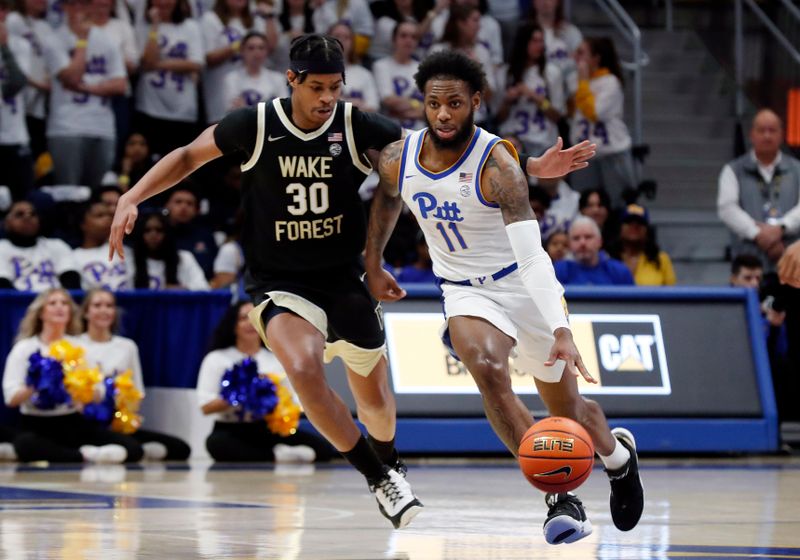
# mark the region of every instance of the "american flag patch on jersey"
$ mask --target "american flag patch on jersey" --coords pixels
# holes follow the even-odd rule
[[[328,141],[331,142],[339,142],[343,141],[343,134],[340,132],[336,132],[334,133],[329,133],[328,136]]]
[[[473,175],[473,173],[469,173],[461,172],[459,175],[459,181],[462,182],[467,182],[472,181]]]

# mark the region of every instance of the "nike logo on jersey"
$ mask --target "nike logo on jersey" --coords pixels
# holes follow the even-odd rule
[[[543,473],[534,474],[534,477],[538,477],[553,476],[559,474],[565,474],[567,478],[571,475],[572,469],[570,466],[564,466],[557,469]]]
[[[271,135],[268,136],[268,141],[271,142],[273,142],[281,139],[286,137],[286,135],[278,136],[279,137],[274,137]]]

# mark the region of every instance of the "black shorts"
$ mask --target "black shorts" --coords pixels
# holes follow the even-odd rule
[[[306,271],[282,271],[248,278],[247,290],[256,306],[265,300],[269,291],[281,291],[291,293],[309,301],[323,310],[327,317],[327,343],[343,340],[364,349],[376,349],[384,345],[385,341],[382,312],[380,304],[372,298],[363,280],[364,269],[360,261],[336,267]],[[279,307],[271,303],[264,310],[262,317],[265,327],[271,318],[281,313],[293,313],[290,309]]]

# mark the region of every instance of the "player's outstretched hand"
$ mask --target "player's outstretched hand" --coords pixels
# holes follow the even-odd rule
[[[367,273],[366,278],[368,288],[373,297],[379,301],[396,301],[405,297],[406,291],[400,287],[393,275],[381,268],[372,273]]]
[[[555,341],[551,349],[549,359],[543,364],[548,367],[555,364],[558,359],[565,361],[567,371],[576,377],[581,376],[589,383],[597,383],[593,376],[589,373],[584,364],[577,348],[574,343],[570,329],[560,328],[555,331]]]
[[[124,236],[129,234],[133,231],[134,225],[138,215],[138,209],[136,205],[126,200],[124,194],[118,201],[113,220],[109,240],[109,262],[113,259],[116,252],[123,261],[125,257],[123,245],[123,240]]]
[[[589,165],[588,161],[596,154],[596,145],[586,140],[566,150],[562,150],[563,141],[560,136],[555,145],[550,148],[541,156],[537,158],[530,157],[526,163],[526,170],[529,175],[544,178],[554,178],[561,177],[571,172],[584,168]]]
[[[787,284],[796,288],[800,288],[800,241],[795,241],[784,252],[778,263],[778,273],[781,282]]]

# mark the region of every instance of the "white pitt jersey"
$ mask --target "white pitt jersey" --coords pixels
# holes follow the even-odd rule
[[[108,263],[109,244],[105,243],[99,247],[93,248],[76,248],[73,252],[76,268],[81,275],[82,289],[103,288],[114,291],[131,290],[134,286],[134,259],[130,248],[125,247],[126,260],[122,261],[119,256],[115,254],[113,261]]]
[[[44,58],[45,44],[53,31],[49,24],[40,19],[35,19],[23,16],[16,12],[11,12],[6,19],[6,24],[10,35],[19,37],[29,42],[31,55],[29,67],[25,74],[30,78],[38,82],[49,81]],[[24,89],[25,105],[27,114],[43,120],[46,116],[46,94],[30,85]]]
[[[584,116],[580,110],[576,109],[571,128],[571,140],[573,145],[587,139],[597,144],[597,155],[601,156],[619,153],[630,148],[632,141],[628,130],[623,120],[624,112],[624,96],[621,83],[617,77],[609,73],[591,79],[589,85],[590,89],[594,96],[596,117],[594,123]]]
[[[399,187],[403,199],[414,214],[425,236],[429,249],[435,275],[448,280],[458,281],[489,276],[514,263],[515,259],[505,228],[499,205],[485,200],[480,191],[480,175],[491,150],[497,143],[505,141],[477,126],[471,141],[459,160],[451,168],[436,174],[419,164],[419,154],[427,129],[411,133],[405,140],[399,176]]]
[[[410,99],[415,99],[421,103],[423,98],[416,85],[414,78],[420,63],[413,59],[404,64],[400,64],[392,57],[387,57],[376,61],[373,65],[372,71],[378,88],[378,93],[381,99],[397,96]],[[407,119],[399,120],[394,118],[404,129],[419,130],[426,126],[423,120]]]

